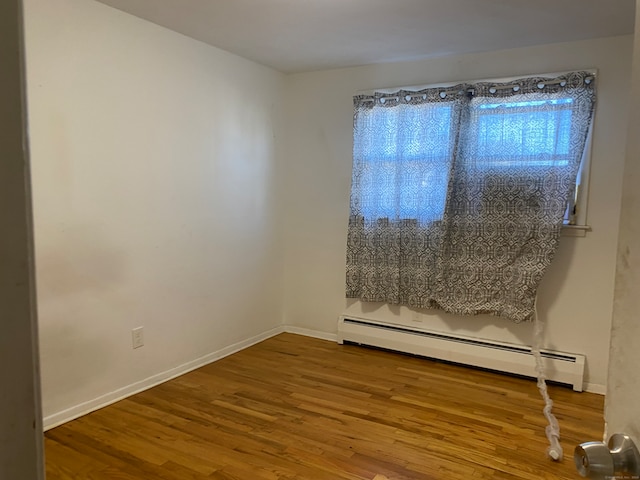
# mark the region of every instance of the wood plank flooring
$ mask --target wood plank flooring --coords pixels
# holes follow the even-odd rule
[[[69,479],[258,480],[341,480],[570,479],[579,479],[572,460],[574,446],[584,441],[601,439],[603,430],[603,396],[574,392],[565,387],[550,387],[561,429],[565,459],[558,464],[547,459],[542,404],[534,381],[506,376],[413,357],[284,333],[224,359],[47,432],[45,441],[47,480]]]

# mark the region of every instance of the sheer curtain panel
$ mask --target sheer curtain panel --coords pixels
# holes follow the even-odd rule
[[[485,313],[506,317],[518,322],[532,318],[537,287],[556,250],[569,198],[573,192],[594,110],[596,77],[591,72],[575,72],[552,78],[532,77],[504,83],[462,84],[450,87],[355,96],[354,101],[354,139],[351,207],[348,230],[346,296],[364,301],[407,305],[420,308],[438,308],[452,313],[469,315]]]

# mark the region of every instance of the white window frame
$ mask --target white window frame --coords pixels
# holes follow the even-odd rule
[[[595,117],[589,129],[580,169],[577,176],[576,183],[576,190],[574,194],[574,203],[576,212],[572,222],[563,226],[562,235],[582,237],[586,236],[586,232],[591,230],[587,220],[587,210],[589,194],[590,175],[592,142],[592,134]]]

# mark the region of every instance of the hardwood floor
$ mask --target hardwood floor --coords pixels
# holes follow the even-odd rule
[[[293,480],[518,479],[579,479],[572,461],[573,449],[578,443],[603,437],[603,396],[574,392],[565,387],[550,387],[561,429],[565,459],[558,464],[547,459],[542,404],[534,381],[485,372],[382,351],[346,345],[284,333],[224,359],[47,432],[45,437],[47,479],[146,479]]]

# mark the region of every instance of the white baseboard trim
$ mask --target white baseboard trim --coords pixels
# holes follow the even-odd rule
[[[314,330],[300,327],[289,325],[284,325],[283,330],[284,332],[306,336],[330,341],[337,342],[337,334],[335,334]]]
[[[248,339],[236,343],[186,363],[100,396],[96,398],[43,418],[43,427],[46,431],[128,397],[153,387],[235,353],[281,333],[285,331],[283,327],[279,326]]]
[[[606,391],[607,389],[606,385],[597,384],[591,383],[585,383],[584,386],[584,391],[591,393],[603,395],[606,395]]]

